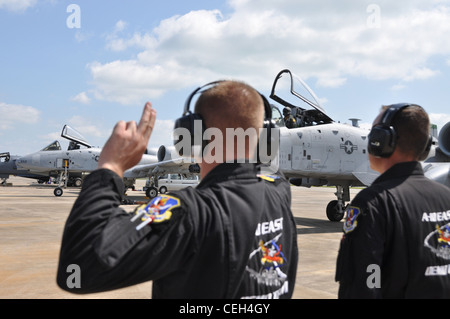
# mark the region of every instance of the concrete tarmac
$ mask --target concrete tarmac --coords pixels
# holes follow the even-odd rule
[[[40,185],[32,180],[18,177],[12,177],[7,181],[14,186],[0,186],[0,299],[151,299],[151,282],[109,292],[84,295],[71,294],[60,289],[56,284],[56,272],[60,245],[65,221],[79,192],[78,188],[66,188],[62,197],[54,197],[53,192],[55,185]],[[297,226],[299,251],[299,260],[296,284],[293,299],[333,299],[337,297],[338,285],[334,280],[336,260],[340,240],[342,236],[342,222],[329,222],[326,216],[325,211],[328,202],[335,199],[335,187],[304,188],[292,186],[292,209]],[[141,191],[144,181],[138,181],[135,191],[129,191],[128,195],[134,199],[144,199],[145,194]],[[122,207],[128,211],[134,210],[135,205],[126,205]],[[351,189],[351,198],[359,191]]]

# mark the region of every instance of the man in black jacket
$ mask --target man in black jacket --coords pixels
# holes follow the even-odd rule
[[[232,153],[224,151],[221,161],[209,161],[208,156],[217,156],[218,150],[206,152],[200,163],[202,181],[196,188],[190,188],[157,197],[148,204],[137,208],[132,216],[119,207],[123,188],[122,177],[124,171],[138,162],[144,151],[153,128],[156,114],[148,102],[139,124],[119,122],[102,151],[99,161],[99,169],[88,176],[66,223],[61,248],[57,282],[62,289],[75,293],[89,293],[115,289],[147,281],[153,280],[153,298],[291,298],[294,288],[298,257],[296,228],[291,211],[291,196],[289,183],[282,174],[260,175],[260,166],[248,161],[254,154],[259,137],[248,136],[244,156],[247,161],[229,161],[238,159],[235,148]],[[201,116],[205,126],[225,133],[226,128],[262,128],[264,116],[263,101],[259,93],[249,86],[236,81],[225,81],[212,86],[201,94],[195,113]],[[68,285],[70,265],[79,267],[81,280],[78,286]]]
[[[337,261],[336,280],[340,283],[339,298],[450,298],[450,189],[425,177],[420,161],[426,158],[431,144],[428,115],[420,106],[409,104],[396,104],[385,108],[375,120],[369,138],[368,148],[371,167],[381,173],[371,186],[358,193],[347,209],[343,235]]]

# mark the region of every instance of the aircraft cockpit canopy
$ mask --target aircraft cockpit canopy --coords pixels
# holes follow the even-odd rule
[[[274,122],[275,122],[276,126],[281,127],[285,126],[285,123],[282,115],[279,109],[279,108],[272,104],[271,103],[271,108],[272,112],[271,117]]]
[[[62,150],[60,143],[56,140],[50,144],[42,149],[41,151],[57,151]]]
[[[92,147],[81,134],[76,130],[67,125],[65,125],[62,130],[61,137],[65,138],[71,141],[69,145],[69,150],[76,149],[80,149],[79,145],[82,145],[88,147],[86,148],[90,148]]]
[[[280,72],[276,77],[273,84],[270,98],[279,103],[291,111],[291,115],[296,119],[297,125],[299,127],[316,125],[332,123],[333,121],[326,113],[320,104],[319,100],[312,90],[309,87],[302,79],[286,69]]]

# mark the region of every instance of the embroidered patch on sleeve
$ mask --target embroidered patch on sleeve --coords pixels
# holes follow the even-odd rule
[[[275,180],[279,179],[279,176],[273,175],[269,175],[259,174],[256,176],[262,179],[270,182],[274,182]]]
[[[142,205],[136,209],[136,215],[130,220],[133,222],[140,218],[142,222],[136,227],[136,230],[139,230],[151,223],[161,223],[169,220],[172,216],[172,210],[175,208],[180,206],[180,199],[167,195],[161,195],[154,198],[150,203]]]
[[[362,210],[358,207],[352,206],[348,206],[347,210],[346,211],[346,215],[343,227],[343,229],[346,234],[353,231],[357,226],[357,218],[360,214]]]

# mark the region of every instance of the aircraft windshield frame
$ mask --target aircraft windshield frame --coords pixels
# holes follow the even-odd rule
[[[43,151],[58,151],[62,150],[60,143],[56,140],[55,141],[51,143],[42,149],[40,150]]]
[[[67,125],[65,125],[62,130],[61,134],[61,138],[62,137],[74,142],[87,147],[87,148],[91,148],[92,147],[86,140],[78,131]]]
[[[312,119],[312,122],[316,122],[318,124],[332,123],[333,121],[326,113],[322,106],[320,104],[317,97],[312,90],[298,75],[292,74],[290,70],[284,69],[277,75],[273,84],[270,96],[270,98],[284,106],[293,109],[299,109],[303,112],[303,116],[307,116]],[[293,103],[286,100],[286,98],[282,98],[275,93],[278,83],[285,73],[289,74],[290,84],[289,89],[289,93],[299,99],[303,102],[314,108],[312,109],[307,109],[298,105],[294,105]],[[305,89],[311,96],[314,102],[307,98],[303,95],[297,92],[294,87],[294,83],[299,83],[301,87]]]

